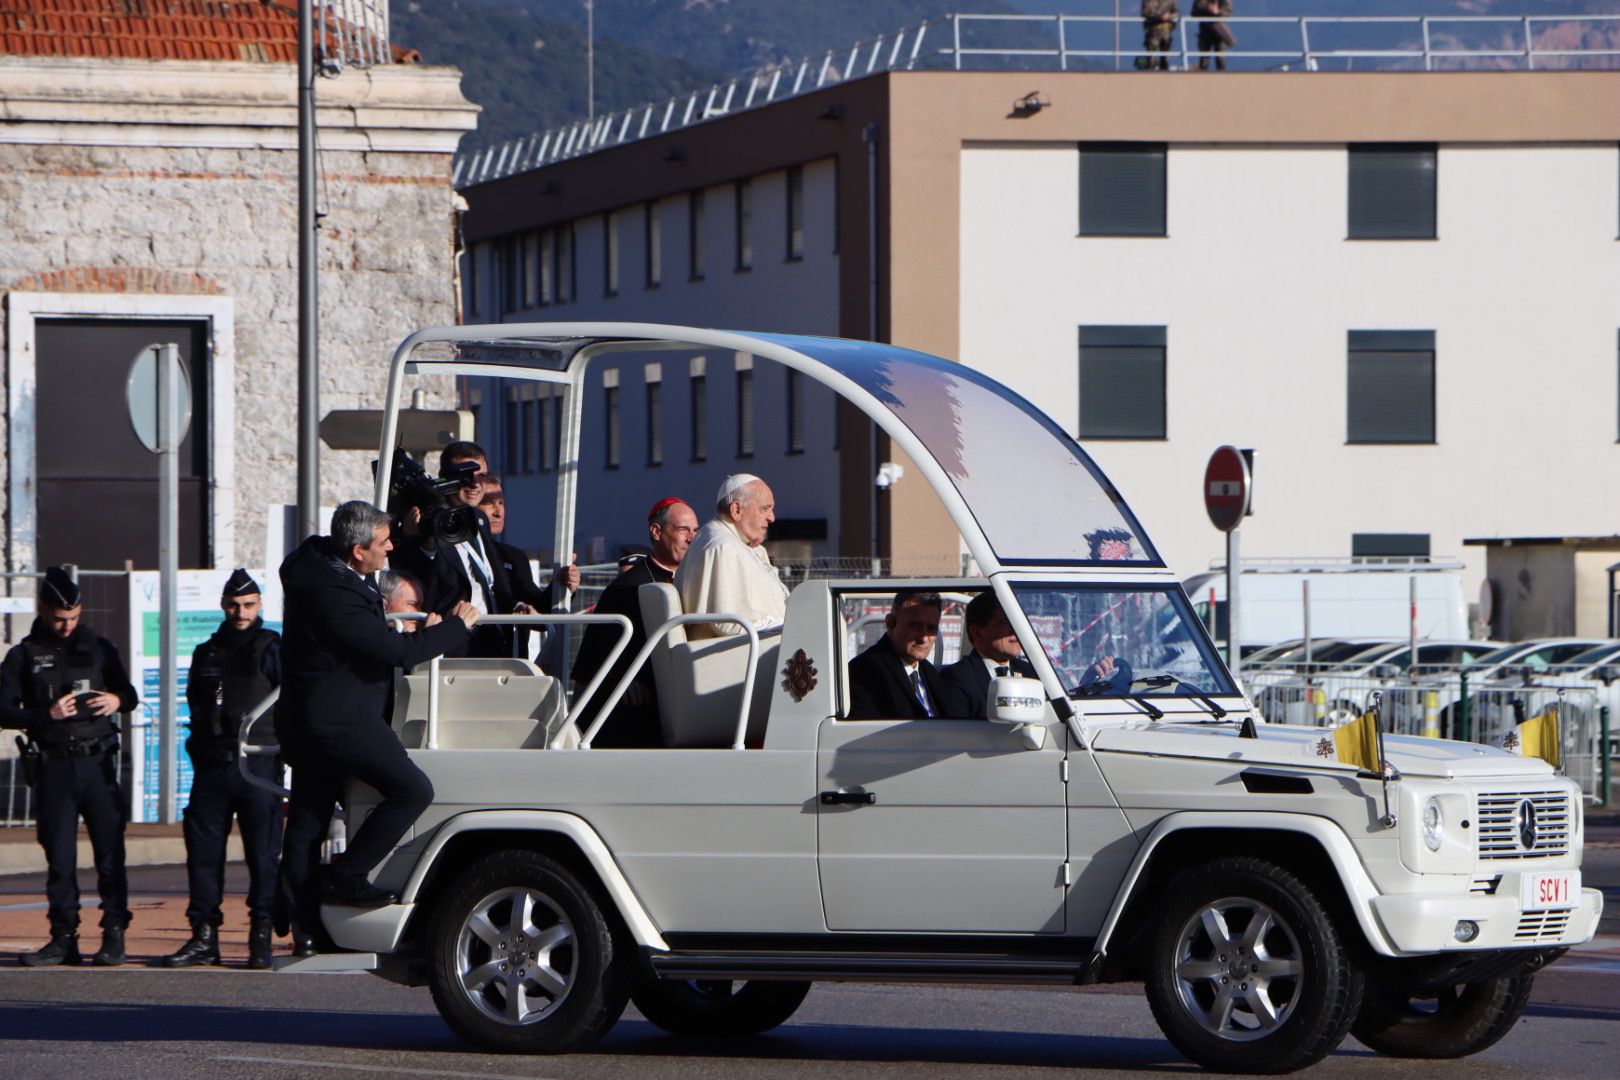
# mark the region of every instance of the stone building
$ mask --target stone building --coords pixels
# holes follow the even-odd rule
[[[0,352],[7,391],[0,438],[9,571],[28,571],[45,562],[70,561],[89,567],[156,566],[156,462],[131,433],[125,401],[126,372],[135,353],[151,341],[177,342],[193,384],[193,423],[182,453],[182,566],[210,567],[262,561],[268,509],[295,500],[297,317],[296,18],[291,7],[261,2],[220,3],[188,0],[16,0],[0,10]],[[321,410],[379,405],[391,348],[413,327],[456,321],[451,158],[461,135],[476,123],[476,108],[461,95],[458,70],[423,66],[414,54],[393,46],[385,63],[317,79],[321,277]],[[323,503],[369,494],[370,454],[322,450]],[[381,38],[347,25],[339,30],[375,49]]]

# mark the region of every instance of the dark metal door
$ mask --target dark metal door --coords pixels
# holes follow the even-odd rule
[[[185,568],[209,568],[209,371],[205,322],[96,319],[49,319],[36,323],[36,441],[38,556],[40,566],[71,562],[87,568],[121,569],[129,559],[137,570],[158,568],[158,459],[137,440],[128,417],[126,385],[129,368],[138,350],[150,344],[174,343],[190,376],[192,417],[179,457],[179,511],[180,565]]]

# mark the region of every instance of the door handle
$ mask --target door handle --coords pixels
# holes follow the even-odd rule
[[[833,791],[822,791],[819,796],[821,804],[825,806],[842,805],[871,805],[876,803],[876,796],[873,792],[861,790],[835,790]]]

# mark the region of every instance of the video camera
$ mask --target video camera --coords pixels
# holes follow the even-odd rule
[[[387,512],[398,522],[403,522],[409,509],[414,507],[420,511],[424,531],[435,540],[448,544],[460,543],[472,538],[478,531],[478,511],[473,507],[452,500],[451,496],[465,485],[478,470],[477,461],[459,461],[448,467],[452,475],[442,479],[433,479],[404,449],[396,449],[393,458]]]

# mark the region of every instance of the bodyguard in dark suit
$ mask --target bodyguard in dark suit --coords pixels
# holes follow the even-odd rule
[[[596,614],[623,614],[631,621],[631,634],[622,653],[583,712],[578,723],[582,732],[589,727],[606,697],[622,677],[646,639],[638,594],[642,584],[673,582],[674,574],[697,532],[698,519],[690,506],[677,498],[667,498],[652,506],[647,520],[651,555],[636,555],[602,593],[593,609]],[[655,684],[650,663],[641,668],[611,716],[591,745],[599,747],[656,747],[662,745]],[[582,640],[571,675],[576,695],[582,692],[605,663],[619,634],[617,627],[601,624],[589,626]]]
[[[547,586],[539,586],[532,573],[528,553],[518,546],[505,542],[506,503],[501,479],[493,474],[484,474],[478,506],[485,516],[492,541],[493,561],[498,563],[496,570],[506,581],[505,592],[496,599],[503,613],[530,614],[548,614],[559,609],[568,610],[568,596],[578,589],[581,575],[577,566],[572,564],[559,570]],[[530,630],[519,627],[515,629],[514,655],[527,657]]]
[[[283,685],[276,715],[276,733],[293,773],[276,914],[278,923],[291,917],[295,957],[314,953],[320,902],[373,907],[397,901],[396,895],[371,885],[367,875],[387,855],[433,798],[431,782],[410,760],[387,718],[394,671],[464,647],[478,613],[467,603],[457,604],[443,620],[433,615],[418,633],[400,634],[389,628],[371,575],[383,567],[391,546],[389,516],[363,501],[342,504],[333,515],[331,537],[312,537],[285,559],[280,571],[284,588]],[[346,779],[353,777],[377,789],[383,797],[316,887],[320,846]]]
[[[897,592],[885,622],[886,634],[849,664],[851,707],[848,720],[954,718],[962,716],[964,707],[957,692],[946,684],[927,657],[932,654],[938,634],[942,600],[937,592],[906,589]]]
[[[973,598],[965,608],[965,628],[973,649],[960,660],[941,671],[941,678],[961,696],[965,717],[979,719],[986,718],[989,685],[995,668],[1007,668],[1010,675],[1037,678],[1034,668],[1024,656],[1022,648],[994,591],[986,590]]]

